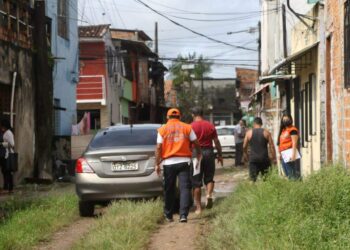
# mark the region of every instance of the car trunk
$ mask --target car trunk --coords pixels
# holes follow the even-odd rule
[[[133,177],[150,175],[154,170],[155,158],[154,154],[155,150],[155,146],[143,146],[141,147],[131,147],[107,149],[91,151],[86,152],[84,156],[88,163],[99,177],[104,178],[127,177]]]
[[[221,135],[223,136],[219,136],[219,140],[220,142],[222,147],[233,146],[235,145],[234,136],[232,135]]]

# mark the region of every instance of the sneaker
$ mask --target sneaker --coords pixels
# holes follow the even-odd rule
[[[165,218],[166,221],[169,222],[173,222],[174,221],[172,216],[168,216],[164,214]]]
[[[207,209],[211,209],[213,206],[213,198],[212,197],[208,197],[207,199],[206,206]]]
[[[187,223],[187,217],[185,215],[181,215],[180,218],[179,222],[180,220],[180,223]]]

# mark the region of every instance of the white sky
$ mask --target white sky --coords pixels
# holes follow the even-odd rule
[[[209,58],[215,58],[231,60],[235,59],[244,61],[216,61],[217,63],[226,64],[235,64],[239,63],[244,64],[257,65],[258,53],[253,51],[248,51],[234,48],[207,40],[179,27],[133,0],[78,0],[79,6],[79,19],[86,21],[80,25],[99,24],[110,24],[115,28],[122,28],[144,30],[153,40],[155,22],[158,22],[159,36],[159,51],[160,57],[175,57],[180,53],[184,55],[195,52]],[[245,46],[253,49],[257,49],[257,40],[258,34],[241,33],[233,35],[227,35],[227,32],[244,30],[252,27],[256,27],[260,18],[259,9],[259,0],[149,0],[142,0],[147,4],[153,8],[163,13],[172,19],[196,31],[231,44]],[[235,65],[215,65],[210,76],[220,78],[226,78],[235,77]],[[231,19],[224,21],[197,21],[180,19],[175,17],[212,20]],[[220,13],[220,15],[198,14],[191,14],[185,12],[212,13]],[[169,65],[169,61],[164,61],[164,65]]]

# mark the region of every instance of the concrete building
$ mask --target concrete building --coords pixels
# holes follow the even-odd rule
[[[240,107],[243,112],[247,112],[251,101],[251,96],[254,94],[255,90],[255,86],[258,81],[258,71],[253,69],[241,68],[236,67],[237,89],[237,91],[240,103]]]
[[[149,48],[146,43],[152,40],[146,33],[140,30],[115,29],[111,29],[111,33],[114,45],[121,52],[123,64],[123,71],[120,71],[118,78],[121,82],[120,103],[121,101],[122,119],[123,123],[138,123],[149,122],[158,123],[162,122],[165,111],[164,90],[164,73],[167,69],[158,60],[158,55]]]
[[[97,129],[110,126],[112,124],[116,124],[121,123],[119,94],[118,81],[118,71],[120,68],[121,60],[118,60],[118,56],[114,45],[112,41],[109,25],[97,25],[93,26],[79,26],[80,65],[79,83],[77,87],[77,105],[78,121],[82,118],[85,112],[90,112],[90,125],[91,129]]]
[[[283,21],[283,11],[277,11],[262,16],[262,42],[261,46],[262,64],[260,81],[262,85],[256,90],[257,112],[269,123],[269,127],[273,130],[273,134],[277,141],[280,117],[284,112],[292,115],[296,125],[300,131],[300,150],[302,155],[301,166],[301,175],[306,176],[312,172],[319,169],[324,162],[324,148],[325,126],[323,117],[325,109],[324,82],[325,78],[324,71],[324,9],[322,4],[309,4],[306,1],[263,1],[262,6],[265,13],[269,8],[274,7],[280,10],[283,2],[286,3],[286,11],[298,18],[294,26],[289,25]],[[293,32],[284,33],[283,23],[287,29]]]
[[[164,90],[164,95],[166,106],[167,107],[169,108],[178,106],[177,101],[177,96],[176,91],[174,88],[173,84],[173,80],[167,80],[165,81]]]
[[[14,128],[16,149],[19,154],[19,170],[16,175],[16,179],[19,180],[32,174],[34,159],[34,146],[35,136],[34,132],[35,128],[34,122],[35,110],[34,105],[35,95],[34,91],[35,83],[33,80],[33,54],[32,50],[33,46],[33,25],[30,13],[32,13],[34,5],[27,1],[19,1],[15,4],[14,1],[0,1],[1,19],[10,21],[7,23],[3,23],[0,27],[0,116],[11,120]],[[11,14],[14,18],[7,19],[7,14]],[[21,30],[16,30],[18,26]],[[13,102],[13,108],[10,107]]]
[[[79,67],[78,28],[77,24],[78,16],[78,0],[56,0],[54,1],[47,1],[46,8],[46,14],[51,20],[51,24],[50,28],[51,32],[51,52],[54,64],[53,68],[54,112],[54,127],[56,136],[67,136],[71,135],[72,125],[77,123],[76,110],[76,87],[79,80]]]
[[[240,108],[239,101],[236,88],[236,78],[227,78],[215,79],[205,78],[203,80],[203,84],[204,94],[203,92],[205,106],[207,106],[203,109],[208,111],[206,115],[206,119],[210,120],[213,124],[218,125],[231,125],[235,124],[242,116]],[[197,89],[192,91],[197,93],[199,98],[202,84],[202,80],[194,80],[192,85]],[[198,103],[201,103],[200,100],[197,100]]]

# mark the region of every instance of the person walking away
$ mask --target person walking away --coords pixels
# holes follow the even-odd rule
[[[191,188],[190,169],[192,152],[191,149],[191,143],[193,143],[198,153],[197,158],[199,162],[201,159],[201,150],[195,134],[190,125],[182,122],[180,120],[181,115],[179,109],[170,109],[167,114],[168,121],[165,125],[158,129],[157,145],[156,152],[156,162],[155,171],[160,177],[161,169],[161,164],[163,165],[164,179],[163,178],[164,194],[164,211],[165,219],[170,222],[173,221],[174,208],[176,197],[176,180],[179,179],[180,199],[180,222],[187,222],[187,218],[191,204]]]
[[[255,117],[253,125],[253,129],[249,130],[246,134],[244,141],[244,146],[243,144],[244,150],[245,158],[248,158],[248,143],[250,147],[249,164],[249,173],[250,179],[255,183],[260,172],[264,176],[268,171],[271,165],[271,160],[276,164],[276,153],[273,142],[271,134],[267,129],[262,128],[263,123],[261,117]],[[268,145],[272,155],[272,159],[269,159],[269,156]]]
[[[235,166],[237,167],[243,165],[245,164],[242,162],[243,152],[243,142],[245,137],[246,131],[246,124],[244,120],[240,120],[235,129],[234,130],[235,148]]]
[[[287,114],[282,116],[280,127],[279,137],[277,145],[278,145],[280,154],[286,150],[292,149],[291,160],[287,162],[285,162],[280,155],[280,158],[283,170],[286,176],[290,179],[297,179],[298,177],[297,169],[298,163],[297,159],[298,149],[297,151],[298,145],[299,133],[297,128],[293,124],[293,120],[291,116]]]
[[[5,156],[0,158],[0,163],[1,169],[3,176],[3,181],[4,183],[3,188],[6,193],[12,193],[13,191],[14,184],[13,183],[13,173],[11,169],[7,169],[7,159],[9,156],[9,154],[14,152],[14,148],[15,144],[14,140],[14,136],[11,130],[11,126],[9,121],[7,119],[3,119],[0,123],[0,129],[3,135],[2,136],[2,140],[1,144],[5,149]]]
[[[217,152],[217,158],[219,163],[223,166],[222,150],[215,127],[212,123],[203,119],[203,111],[199,108],[193,108],[192,113],[193,121],[191,125],[197,137],[197,139],[201,148],[203,156],[200,165],[200,170],[199,174],[192,176],[192,184],[194,191],[194,198],[196,205],[196,214],[200,214],[202,209],[201,206],[201,188],[204,182],[206,189],[206,208],[211,208],[213,204],[214,177],[215,173],[215,156],[214,152],[213,143],[214,142]]]

